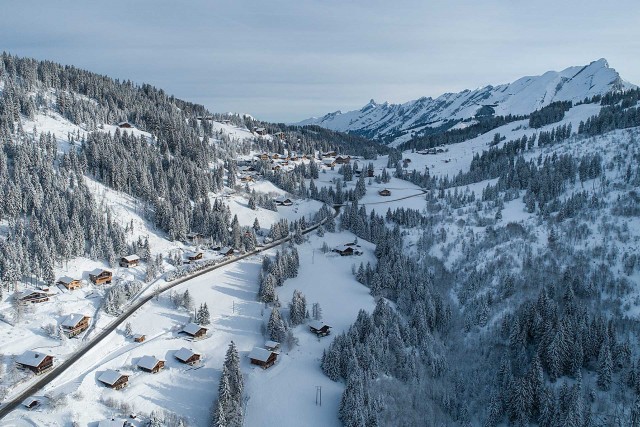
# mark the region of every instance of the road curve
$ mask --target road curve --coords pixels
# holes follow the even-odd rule
[[[89,351],[101,342],[136,311],[149,301],[155,297],[157,293],[154,292],[131,305],[94,338],[64,361],[55,367],[18,395],[7,402],[3,402],[0,408],[0,419],[2,419],[16,408],[23,401],[37,392],[58,377]],[[160,294],[178,285],[215,270],[286,243],[293,239],[293,234],[281,239],[273,242],[249,252],[206,268],[191,275],[173,281],[161,288]],[[315,230],[327,220],[325,220],[306,229],[302,233],[307,234]],[[340,206],[334,206],[335,211],[334,218],[338,216],[340,210]]]

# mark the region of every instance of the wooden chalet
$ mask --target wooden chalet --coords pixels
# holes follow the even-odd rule
[[[332,251],[341,255],[342,256],[349,256],[354,255],[355,249],[351,246],[343,245],[333,249]]]
[[[140,262],[140,260],[139,256],[135,255],[130,255],[121,258],[119,263],[120,267],[124,267],[127,268],[138,266]]]
[[[226,257],[227,256],[233,255],[235,251],[233,248],[229,247],[223,247],[219,250],[219,254]]]
[[[268,350],[276,353],[280,351],[281,344],[278,342],[270,340],[269,340],[265,342],[264,348]]]
[[[261,127],[258,127],[254,128],[254,133],[258,135],[267,135],[267,131],[266,128]]]
[[[128,385],[129,376],[122,373],[116,370],[108,369],[100,375],[97,379],[108,387],[116,390],[120,390]]]
[[[97,285],[110,284],[112,280],[112,272],[108,270],[102,269],[95,269],[89,273],[89,277],[92,282]]]
[[[200,354],[196,353],[189,349],[183,347],[179,350],[174,353],[174,357],[184,364],[193,365],[199,362],[201,358]]]
[[[268,156],[270,155],[266,153],[262,153],[256,156],[261,160],[267,160],[271,157]]]
[[[335,151],[327,151],[329,152],[322,153],[322,157],[335,157],[337,156],[337,152]]]
[[[379,195],[382,196],[386,197],[391,195],[391,191],[387,189],[384,189],[379,191]]]
[[[282,140],[286,139],[285,138],[285,133],[281,131],[280,131],[276,133],[275,132],[274,136]]]
[[[333,167],[336,165],[336,161],[335,158],[327,158],[322,160],[323,164],[323,165],[327,167]]]
[[[123,128],[127,129],[134,128],[134,127],[131,123],[127,121],[124,121],[117,124],[117,125],[119,128]]]
[[[189,263],[197,261],[202,259],[203,257],[203,252],[199,251],[197,251],[195,252],[187,253],[186,256]]]
[[[243,183],[254,182],[255,180],[253,176],[251,175],[241,175],[240,180]]]
[[[269,368],[276,362],[278,354],[273,351],[258,347],[254,347],[248,356],[250,360],[251,364],[257,365],[265,369]]]
[[[67,276],[62,276],[56,283],[65,287],[69,290],[73,290],[78,289],[82,287],[82,283],[81,280],[72,278]]]
[[[133,337],[134,342],[139,343],[141,343],[145,341],[146,337],[144,334],[134,334]]]
[[[340,155],[335,158],[335,164],[347,164],[351,162],[351,157],[347,155],[348,156],[344,156]]]
[[[27,398],[21,402],[21,405],[27,409],[27,410],[31,410],[36,408],[40,406],[40,402],[37,398],[33,397],[29,397]]]
[[[79,334],[88,329],[90,317],[80,314],[71,314],[62,322],[61,327],[64,333],[70,338],[75,336]]]
[[[27,290],[21,292],[16,295],[16,298],[19,304],[23,305],[40,303],[48,301],[50,296],[48,293],[42,290],[31,289]]]
[[[19,369],[30,370],[37,375],[47,371],[53,367],[53,356],[42,353],[35,351],[27,351],[16,359],[16,363]]]
[[[143,356],[138,360],[137,364],[138,368],[146,372],[149,372],[154,374],[157,373],[164,368],[165,361],[160,360],[153,356]]]
[[[330,333],[331,326],[328,325],[321,321],[313,321],[309,323],[310,331],[315,334],[319,337],[321,337],[329,335]]]
[[[207,335],[207,328],[205,328],[195,323],[190,323],[186,325],[185,325],[181,332],[183,332],[192,337],[195,339],[201,338]]]
[[[283,197],[279,197],[275,199],[274,200],[277,206],[289,206],[293,205],[293,203],[291,199]]]

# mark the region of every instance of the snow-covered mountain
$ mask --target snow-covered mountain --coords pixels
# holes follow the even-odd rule
[[[584,66],[573,66],[559,72],[549,71],[539,76],[527,76],[510,83],[453,93],[446,93],[436,98],[424,97],[401,104],[377,103],[373,100],[359,110],[345,112],[337,111],[318,118],[311,118],[298,123],[298,125],[317,125],[334,130],[357,133],[372,138],[382,138],[389,141],[400,142],[407,140],[427,127],[437,127],[450,120],[461,120],[473,118],[483,106],[492,108],[495,115],[526,115],[555,101],[581,101],[588,97],[599,95],[615,90],[628,89],[636,86],[623,80],[615,69],[611,68],[605,59],[600,59]]]

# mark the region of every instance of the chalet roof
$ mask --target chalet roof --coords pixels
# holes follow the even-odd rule
[[[351,249],[351,250],[355,250],[353,246],[349,245],[340,245],[336,247],[335,246],[334,250],[341,251],[345,251]]]
[[[226,246],[227,247],[222,247],[219,251],[219,253],[224,254],[226,254],[230,252],[233,252],[234,250],[233,248]]]
[[[265,128],[261,127],[257,128],[255,128],[255,131],[258,132],[262,132],[266,130]]]
[[[199,255],[204,253],[200,251],[195,251],[197,252],[188,252],[184,255],[187,257],[195,257]]]
[[[23,299],[28,297],[32,295],[39,295],[46,294],[46,293],[40,290],[31,289],[27,289],[17,294],[17,298],[19,299]]]
[[[98,380],[106,384],[110,385],[114,385],[121,377],[125,375],[126,374],[116,371],[112,369],[109,369],[104,372],[98,377]]]
[[[335,162],[335,158],[325,158],[324,160],[323,158],[323,163],[326,164],[333,164]]]
[[[184,347],[179,350],[175,352],[174,356],[178,359],[182,361],[186,361],[194,355],[198,354],[193,351]]]
[[[154,356],[143,356],[138,360],[137,365],[137,366],[145,369],[151,370],[161,361],[158,359]]]
[[[127,262],[131,262],[138,261],[140,260],[139,256],[135,255],[129,255],[121,258],[127,261]]]
[[[275,199],[276,202],[283,203],[289,201],[287,202],[291,202],[291,199],[284,196],[280,196]]]
[[[132,336],[135,341],[135,339],[139,339],[146,336],[143,334],[135,334]]]
[[[62,326],[72,328],[76,326],[80,321],[82,321],[85,316],[85,315],[81,314],[73,313],[75,314],[71,314],[62,322]]]
[[[265,342],[265,347],[268,348],[275,348],[279,346],[280,344],[280,343],[275,341],[269,340]]]
[[[126,421],[125,421],[121,419],[112,418],[110,419],[103,420],[98,423],[98,427],[122,427],[124,426]]]
[[[67,276],[63,276],[58,279],[58,282],[66,284],[68,284],[76,280],[80,280],[79,279],[75,279],[71,277]]]
[[[22,365],[27,366],[34,367],[38,367],[42,362],[48,355],[47,354],[34,351],[27,351],[16,359],[16,362]]]
[[[253,349],[248,356],[251,359],[257,360],[263,362],[267,362],[269,358],[274,352],[271,351],[263,348],[258,347],[254,347]]]
[[[319,330],[326,326],[326,327],[331,328],[330,326],[323,322],[318,320],[313,320],[315,321],[311,321],[309,324],[310,327],[316,330]]]
[[[90,276],[91,275],[97,276],[104,272],[108,272],[110,271],[105,269],[99,268],[97,268],[89,272]]]
[[[195,323],[190,323],[186,325],[185,325],[182,331],[187,333],[191,335],[195,335],[196,334],[202,329],[207,329]]]

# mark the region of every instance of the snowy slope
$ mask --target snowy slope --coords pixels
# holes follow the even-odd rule
[[[459,93],[446,93],[436,98],[424,97],[401,104],[376,103],[373,99],[361,109],[343,113],[339,111],[331,113],[319,118],[313,118],[297,123],[299,125],[315,124],[332,130],[354,132],[374,138],[379,138],[392,135],[396,138],[406,139],[414,131],[418,131],[426,127],[436,127],[448,120],[458,120],[472,118],[481,106],[491,106],[497,115],[526,115],[554,101],[579,101],[614,90],[627,89],[635,86],[622,79],[616,70],[610,67],[605,59],[600,59],[585,66],[573,66],[559,72],[549,71],[540,76],[530,76],[521,78],[512,83],[495,86],[487,86],[473,90],[466,90]]]

